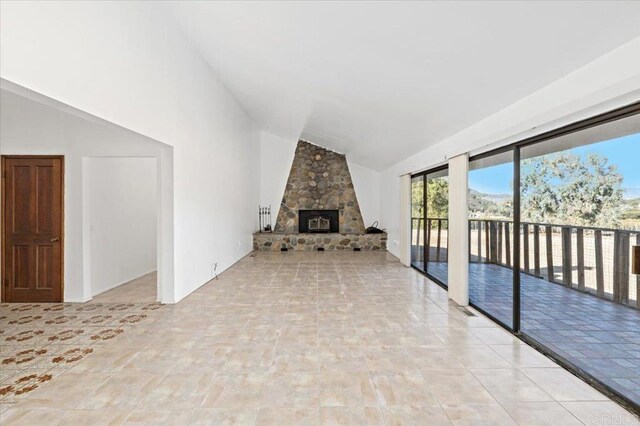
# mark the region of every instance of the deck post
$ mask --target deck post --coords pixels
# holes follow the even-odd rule
[[[620,259],[621,285],[621,292],[620,296],[623,303],[629,303],[629,293],[630,271],[630,238],[631,236],[629,232],[622,232],[621,245],[621,249],[622,251]]]
[[[585,275],[584,252],[584,230],[578,227],[576,236],[577,248],[577,256],[578,278],[578,286],[579,290],[584,291],[585,289]]]
[[[547,270],[547,279],[552,282],[555,281],[553,259],[553,255],[552,232],[552,227],[549,225],[545,226],[546,248]]]
[[[437,245],[436,258],[436,262],[440,262],[440,253],[441,241],[441,237],[442,219],[437,219]]]
[[[425,247],[424,251],[425,253],[424,257],[425,267],[426,269],[426,263],[428,263],[431,259],[430,245],[431,237],[431,219],[426,218],[425,221],[425,231],[426,235],[425,240]]]
[[[480,263],[482,258],[482,245],[481,241],[482,233],[482,229],[481,222],[477,222],[478,239],[477,243],[478,255],[478,263]]]
[[[496,221],[488,221],[490,238],[489,237],[490,243],[490,254],[489,263],[497,263],[497,236]]]
[[[422,218],[417,218],[418,230],[417,234],[416,249],[418,252],[420,245],[420,235],[422,231],[421,224],[422,226]],[[419,258],[418,254],[416,252],[416,256]],[[424,258],[423,261],[424,263]]]
[[[634,247],[635,257],[634,270],[634,274],[637,274],[636,279],[636,305],[637,309],[640,309],[640,232],[636,234],[636,247]]]
[[[572,276],[572,260],[571,227],[562,227],[562,264],[563,284],[567,286],[571,286]]]
[[[602,238],[602,231],[598,229],[594,231],[595,262],[596,264],[596,282],[597,294],[600,298],[604,296],[604,278],[603,261]]]
[[[613,294],[613,301],[620,303],[628,302],[629,272],[629,233],[624,231],[614,231],[614,249]]]
[[[509,229],[510,227],[508,222],[505,222],[504,224],[505,232],[504,230],[505,240],[505,249],[506,265],[510,267],[511,267],[511,250],[510,233]]]
[[[503,239],[503,223],[499,221],[496,221],[497,229],[497,264],[502,264]]]
[[[522,226],[523,245],[524,263],[524,270],[526,273],[530,273],[529,249],[529,229],[528,224],[524,223]]]
[[[541,275],[540,266],[540,228],[538,224],[534,224],[534,275],[538,277],[542,276]]]
[[[485,245],[485,249],[486,257],[485,255],[486,262],[491,262],[491,258],[492,254],[491,249],[490,226],[490,222],[487,220],[484,221]]]

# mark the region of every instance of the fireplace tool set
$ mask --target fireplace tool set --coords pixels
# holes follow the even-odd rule
[[[259,228],[261,233],[264,232],[272,232],[271,217],[271,206],[267,207],[263,207],[259,206],[259,222],[260,226]]]

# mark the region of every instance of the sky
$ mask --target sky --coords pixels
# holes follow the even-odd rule
[[[610,163],[616,165],[623,176],[623,187],[625,191],[625,198],[640,198],[640,132],[631,135],[567,150],[569,152],[584,155],[595,153],[600,154],[608,158]],[[510,194],[512,190],[512,180],[513,166],[511,162],[483,169],[474,170],[469,173],[469,187],[477,191],[489,194]]]

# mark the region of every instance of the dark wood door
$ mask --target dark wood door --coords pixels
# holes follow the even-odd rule
[[[63,286],[63,157],[4,156],[2,160],[3,180],[3,300],[7,302],[62,302]]]

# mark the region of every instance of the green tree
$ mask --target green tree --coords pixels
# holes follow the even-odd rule
[[[427,216],[430,218],[448,218],[448,180],[445,176],[439,178],[431,179],[427,180]],[[424,194],[424,186],[422,181],[412,183],[412,217],[417,218],[423,218],[424,202],[423,196]]]
[[[424,218],[423,212],[424,208],[423,193],[423,181],[421,180],[418,182],[412,182],[411,189],[412,195],[411,193],[412,201],[411,199],[412,211],[412,218]]]
[[[521,204],[522,220],[541,223],[568,224],[583,226],[612,227],[618,226],[623,198],[622,182],[623,178],[615,165],[610,164],[608,159],[601,155],[591,154],[584,157],[573,153],[561,152],[524,160],[521,167]]]
[[[427,213],[429,218],[448,218],[448,195],[449,191],[448,178],[444,177],[440,177],[427,180]]]

